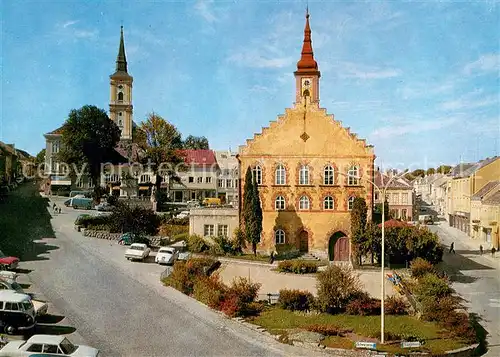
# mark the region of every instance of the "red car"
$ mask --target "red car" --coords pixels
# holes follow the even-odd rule
[[[6,256],[1,250],[0,252],[0,266],[1,268],[11,270],[16,269],[20,260],[19,258],[10,256]]]

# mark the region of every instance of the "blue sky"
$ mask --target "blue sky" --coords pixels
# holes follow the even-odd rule
[[[148,112],[154,111],[175,124],[185,137],[190,134],[207,136],[213,149],[235,149],[294,103],[294,71],[299,58],[303,37],[305,1],[247,1],[135,2],[119,1],[2,1],[1,72],[2,76],[1,99],[0,139],[35,154],[44,146],[43,134],[61,126],[71,109],[92,104],[108,110],[109,90],[109,75],[113,73],[118,49],[120,26],[123,22],[129,72],[134,78],[134,121],[141,122]],[[309,1],[314,52],[321,71],[321,106],[374,147],[380,164],[413,168],[476,160],[500,153],[500,65],[500,7],[498,2],[389,2]]]

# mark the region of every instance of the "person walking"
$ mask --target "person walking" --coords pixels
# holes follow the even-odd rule
[[[492,257],[495,257],[495,253],[496,251],[495,247],[492,247],[491,250]]]
[[[454,243],[453,241],[450,246],[449,253],[451,253],[455,254]]]
[[[483,255],[483,247],[481,244],[479,248],[480,252],[480,255]]]
[[[269,263],[272,264],[274,263],[274,251],[272,251],[270,255]]]

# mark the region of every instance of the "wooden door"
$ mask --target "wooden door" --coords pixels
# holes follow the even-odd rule
[[[334,259],[337,261],[348,261],[349,259],[349,249],[348,238],[346,237],[340,237],[342,238],[338,238],[335,244],[335,248]]]
[[[302,252],[308,252],[308,232],[306,231],[302,231],[300,234],[299,238],[300,240],[299,250]]]

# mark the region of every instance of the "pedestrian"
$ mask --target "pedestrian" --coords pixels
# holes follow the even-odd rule
[[[60,206],[59,208],[58,206],[58,213],[61,214],[61,210],[62,211]]]
[[[274,263],[274,251],[272,251],[270,255],[269,263],[272,264]]]
[[[452,253],[452,251],[455,255],[454,242],[452,242],[450,246],[449,253]]]
[[[495,255],[496,250],[495,247],[492,247],[491,250],[492,257],[496,256]]]
[[[55,213],[56,208],[56,204],[54,202],[52,208]]]
[[[483,247],[481,244],[479,248],[480,252],[480,255],[483,255]]]

